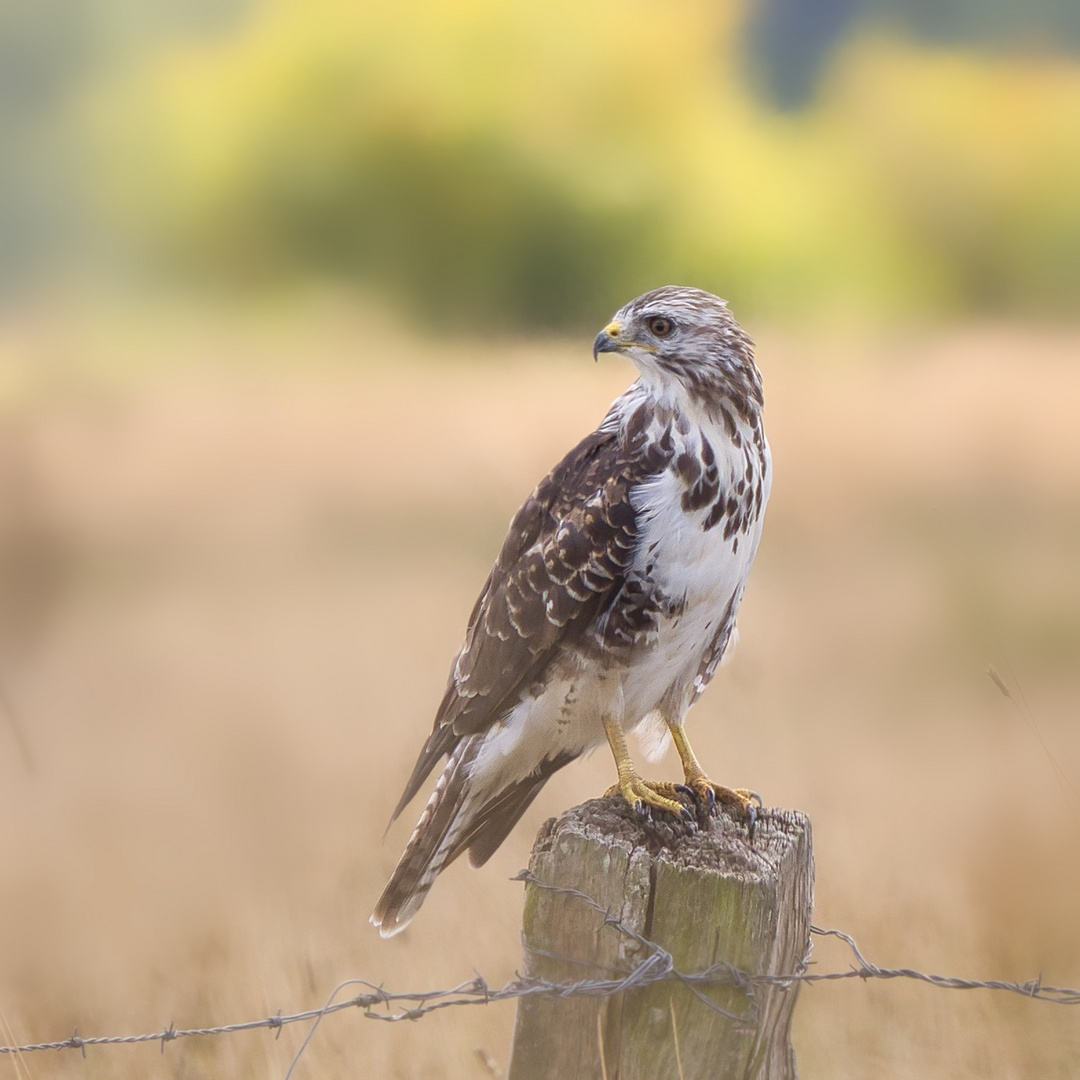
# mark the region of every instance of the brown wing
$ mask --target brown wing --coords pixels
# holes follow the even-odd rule
[[[637,540],[636,519],[630,496],[634,486],[665,469],[674,453],[669,431],[656,438],[647,438],[651,410],[643,404],[621,434],[614,424],[606,424],[583,440],[545,478],[515,516],[498,557],[473,610],[462,649],[455,660],[433,730],[418,759],[394,816],[412,799],[436,763],[461,737],[486,730],[507,714],[534,685],[543,683],[548,665],[562,647],[584,640],[624,588]]]

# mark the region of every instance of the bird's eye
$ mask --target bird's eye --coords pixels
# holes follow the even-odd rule
[[[671,334],[674,328],[673,322],[668,318],[661,316],[657,316],[648,320],[647,324],[649,329],[654,336],[660,338],[666,338]]]

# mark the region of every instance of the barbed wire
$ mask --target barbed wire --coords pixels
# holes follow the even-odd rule
[[[666,981],[677,981],[692,991],[704,1004],[740,1025],[753,1021],[721,1008],[700,990],[708,986],[736,986],[752,997],[754,985],[788,988],[796,984],[858,979],[910,979],[946,989],[1007,991],[1035,1001],[1080,1006],[1080,989],[1044,985],[1040,977],[1021,983],[998,980],[976,980],[921,972],[910,968],[882,968],[867,959],[852,936],[840,930],[811,926],[812,936],[838,938],[849,947],[856,963],[845,971],[808,972],[809,952],[795,972],[780,975],[750,974],[722,962],[693,973],[679,972],[669,952],[632,929],[583,892],[544,883],[526,870],[513,879],[576,898],[603,915],[603,924],[632,940],[649,954],[628,972],[609,978],[554,982],[520,973],[501,987],[491,988],[481,974],[446,990],[392,992],[360,978],[339,983],[322,1007],[230,1024],[183,1029],[172,1024],[160,1031],[132,1035],[80,1036],[77,1030],[68,1038],[24,1045],[0,1045],[0,1054],[25,1054],[39,1051],[77,1049],[85,1055],[87,1047],[161,1042],[162,1053],[167,1042],[199,1036],[215,1036],[262,1029],[274,1030],[278,1037],[285,1026],[312,1021],[312,1026],[289,1067],[289,1075],[325,1017],[350,1009],[360,1009],[365,1018],[391,1023],[418,1019],[434,1011],[468,1005],[484,1005],[532,996],[555,997],[604,997]],[[363,987],[363,991],[341,1001],[335,1000],[346,987]]]

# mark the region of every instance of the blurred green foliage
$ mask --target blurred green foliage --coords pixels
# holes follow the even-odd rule
[[[315,278],[357,280],[387,295],[431,326],[587,326],[629,295],[670,279],[696,283],[726,295],[744,311],[775,317],[1073,316],[1080,305],[1080,65],[1065,56],[1006,57],[911,44],[880,32],[860,31],[837,50],[812,102],[798,112],[779,112],[753,96],[745,67],[745,10],[698,0],[547,0],[400,0],[396,3],[280,0],[247,12],[225,35],[158,46],[78,103],[77,124],[87,135],[98,205],[113,242],[151,266],[217,287],[256,289]]]
[[[196,226],[174,254],[192,271],[251,284],[297,274],[365,279],[390,290],[423,324],[463,329],[473,324],[507,328],[524,325],[558,327],[593,321],[636,287],[631,268],[648,264],[650,248],[658,248],[648,217],[637,208],[621,208],[585,199],[569,184],[521,156],[509,143],[489,138],[430,138],[400,130],[365,136],[354,135],[324,149],[330,160],[277,147],[272,165],[260,169],[252,185],[241,187],[227,214],[214,213],[215,228],[205,233]]]

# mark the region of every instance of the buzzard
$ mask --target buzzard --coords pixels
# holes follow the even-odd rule
[[[755,813],[751,792],[713,784],[699,763],[683,729],[685,714],[710,681],[734,633],[736,616],[759,540],[770,487],[770,454],[762,423],[763,394],[750,339],[735,322],[724,300],[695,288],[669,286],[648,292],[622,307],[594,340],[593,353],[621,353],[636,365],[640,378],[611,405],[604,420],[557,464],[518,511],[472,613],[433,726],[391,820],[395,820],[443,756],[446,761],[403,854],[370,919],[384,937],[401,931],[418,910],[440,871],[467,849],[474,867],[488,860],[552,774],[606,739],[616,760],[617,790],[639,812],[648,808],[690,815],[674,794],[684,788],[710,806],[716,798],[740,809],[752,830]],[[682,761],[686,785],[644,780],[629,757],[625,733],[645,724],[669,731]]]

